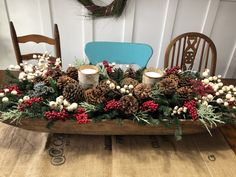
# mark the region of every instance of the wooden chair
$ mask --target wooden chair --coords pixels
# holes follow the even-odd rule
[[[206,68],[210,68],[210,74],[212,75],[216,74],[215,73],[217,58],[217,53],[216,48],[213,42],[210,38],[203,34],[195,32],[191,32],[189,33],[185,33],[179,36],[172,40],[168,46],[165,54],[165,58],[164,67],[167,68],[167,67],[180,66],[182,70],[193,70],[202,71]]]
[[[46,43],[50,45],[54,45],[55,47],[56,55],[55,57],[51,57],[51,59],[61,58],[60,40],[58,27],[56,23],[54,26],[54,38],[50,38],[46,36],[35,34],[26,35],[22,36],[17,36],[12,20],[10,23],[10,29],[13,45],[18,65],[19,64],[23,62],[23,60],[29,60],[33,59],[33,55],[44,55],[41,53],[34,53],[26,54],[22,55],[20,49],[19,43],[35,42],[36,43]]]
[[[109,60],[109,62],[114,62],[118,64],[136,64],[144,68],[147,64],[152,55],[153,52],[152,47],[146,44],[131,43],[117,42],[90,42],[88,43],[87,43],[85,48],[85,52],[91,63],[94,64],[101,62],[104,60]]]

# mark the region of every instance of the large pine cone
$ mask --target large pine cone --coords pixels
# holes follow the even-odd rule
[[[63,97],[68,101],[71,103],[77,102],[83,100],[83,90],[81,86],[77,83],[70,83],[64,87],[63,92]]]
[[[188,78],[182,77],[179,81],[179,87],[182,87],[191,86],[190,79]]]
[[[180,98],[186,99],[190,99],[193,92],[191,88],[189,87],[181,87],[177,89],[177,94],[178,94]]]
[[[60,78],[57,80],[57,85],[60,90],[62,90],[67,84],[71,83],[78,84],[78,82],[70,77],[65,75],[65,76],[58,77]]]
[[[139,82],[136,80],[132,78],[128,77],[126,78],[125,78],[120,82],[122,83],[120,83],[122,87],[125,85],[133,85],[135,88],[136,84],[137,86]]]
[[[59,69],[49,69],[43,78],[42,78],[45,83],[48,83],[49,79],[51,78],[55,80],[59,80],[57,79],[63,75],[63,72]]]
[[[85,101],[91,104],[98,104],[103,102],[107,99],[104,96],[103,92],[100,90],[96,88],[92,88],[94,89],[89,89],[84,92],[84,95]]]
[[[136,112],[137,112],[139,106],[138,101],[135,97],[127,95],[123,96],[120,100],[120,101],[122,105],[122,111],[126,114],[132,114]]]
[[[76,67],[68,67],[68,69],[66,71],[66,75],[77,81],[78,79],[78,71]]]
[[[136,73],[134,69],[130,67],[131,68],[129,68],[125,71],[124,76],[125,78],[128,77],[135,79]]]
[[[178,83],[180,79],[179,78],[178,76],[174,74],[171,74],[166,77],[174,80]]]
[[[144,99],[149,97],[151,91],[151,87],[148,85],[143,83],[139,83],[134,89],[134,94],[136,97],[136,98],[140,99]]]
[[[172,94],[176,89],[178,85],[178,84],[174,79],[166,78],[162,80],[158,83],[159,89],[162,93],[167,94]]]
[[[111,89],[110,88],[108,83],[107,85],[107,81],[109,80],[102,80],[102,82],[101,80],[96,88],[100,90],[102,90],[100,91],[104,94],[108,93]],[[111,83],[113,83],[112,81]]]

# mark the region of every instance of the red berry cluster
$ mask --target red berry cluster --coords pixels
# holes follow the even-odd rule
[[[201,82],[203,81],[197,80],[190,80],[190,84],[192,85],[192,89],[194,93],[198,95],[205,96],[207,94],[214,93],[214,88],[213,90],[212,86],[208,85],[205,85]]]
[[[198,118],[197,109],[196,108],[197,102],[194,100],[190,100],[192,101],[185,101],[184,103],[184,107],[187,107],[188,110],[190,115],[191,115],[192,119],[195,120]]]
[[[112,73],[112,66],[110,66],[108,61],[105,60],[101,63],[103,63],[103,65],[105,68],[108,74]]]
[[[117,110],[121,109],[122,105],[120,101],[116,101],[115,99],[108,101],[105,106],[104,111],[106,111],[106,112],[114,109]]]
[[[34,97],[32,98],[31,98],[27,100],[24,101],[23,103],[24,103],[26,107],[30,107],[33,103],[38,103],[43,101],[43,98],[41,97],[37,98],[39,97]]]
[[[42,102],[43,100],[43,98],[41,97],[37,98],[39,97],[34,97],[32,98],[31,98],[27,100],[24,101],[18,105],[18,110],[23,111],[21,112],[25,111],[25,108],[28,108],[32,106],[32,104]]]
[[[3,88],[5,89],[9,89],[9,93],[10,92],[14,90],[17,91],[17,95],[20,95],[21,93],[21,92],[18,86],[16,85],[8,85]],[[2,89],[1,88],[0,93],[4,93],[4,90]]]
[[[82,124],[91,122],[90,118],[89,120],[88,118],[88,114],[84,113],[80,114],[76,114],[75,117],[77,121],[78,124]]]
[[[83,108],[78,108],[77,110],[77,114],[74,115],[74,116],[76,119],[78,124],[82,124],[91,122],[90,118],[89,120],[88,118],[88,114],[85,113],[85,109]]]
[[[63,109],[63,110],[59,112],[55,111],[48,111],[44,113],[44,115],[47,119],[52,120],[66,120],[64,119],[68,117],[68,113],[67,115],[66,110]]]
[[[148,111],[152,112],[156,111],[159,105],[153,101],[151,100],[149,101],[144,102],[140,108],[142,111]]]
[[[180,67],[178,66],[174,66],[174,67],[167,69],[166,72],[167,75],[178,73],[178,70],[180,70]]]

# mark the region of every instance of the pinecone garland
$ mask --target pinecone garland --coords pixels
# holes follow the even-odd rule
[[[77,81],[78,79],[78,71],[76,67],[68,67],[68,69],[66,71],[66,75],[67,75],[73,79]]]
[[[129,68],[125,71],[124,76],[125,78],[128,77],[135,79],[136,73],[134,69],[130,67],[131,68]]]
[[[126,95],[124,96],[120,99],[120,101],[122,106],[121,110],[126,114],[131,114],[135,113],[138,109],[139,106],[138,101],[135,97],[127,95]]]
[[[139,83],[134,89],[134,95],[137,97],[135,98],[142,99],[148,98],[151,92],[151,87],[148,85],[143,83]]]
[[[78,84],[78,82],[70,77],[65,75],[60,77],[59,78],[57,81],[57,85],[60,90],[62,90],[67,84],[71,83]]]
[[[83,100],[83,90],[81,86],[77,83],[70,83],[64,87],[63,92],[63,96],[65,99],[71,103],[77,102],[81,100]]]
[[[120,83],[122,87],[125,85],[133,85],[134,87],[140,83],[136,80],[132,78],[128,77],[126,78],[125,78],[120,82],[122,83]]]
[[[84,92],[84,95],[85,101],[91,104],[98,104],[103,102],[107,99],[104,96],[103,92],[100,90],[96,88],[92,88],[94,89],[89,89]]]
[[[172,94],[175,90],[177,88],[178,84],[174,79],[166,78],[162,80],[158,83],[158,85],[160,92],[164,93],[165,94]]]

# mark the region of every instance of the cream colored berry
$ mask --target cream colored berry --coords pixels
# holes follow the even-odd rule
[[[125,88],[121,88],[120,91],[121,93],[125,93],[126,91],[126,89]]]
[[[226,99],[228,99],[232,98],[232,95],[231,94],[227,94],[226,97]]]
[[[129,89],[133,89],[134,87],[131,83],[128,87]]]
[[[227,106],[230,104],[228,102],[224,102],[224,106],[228,107]]]

